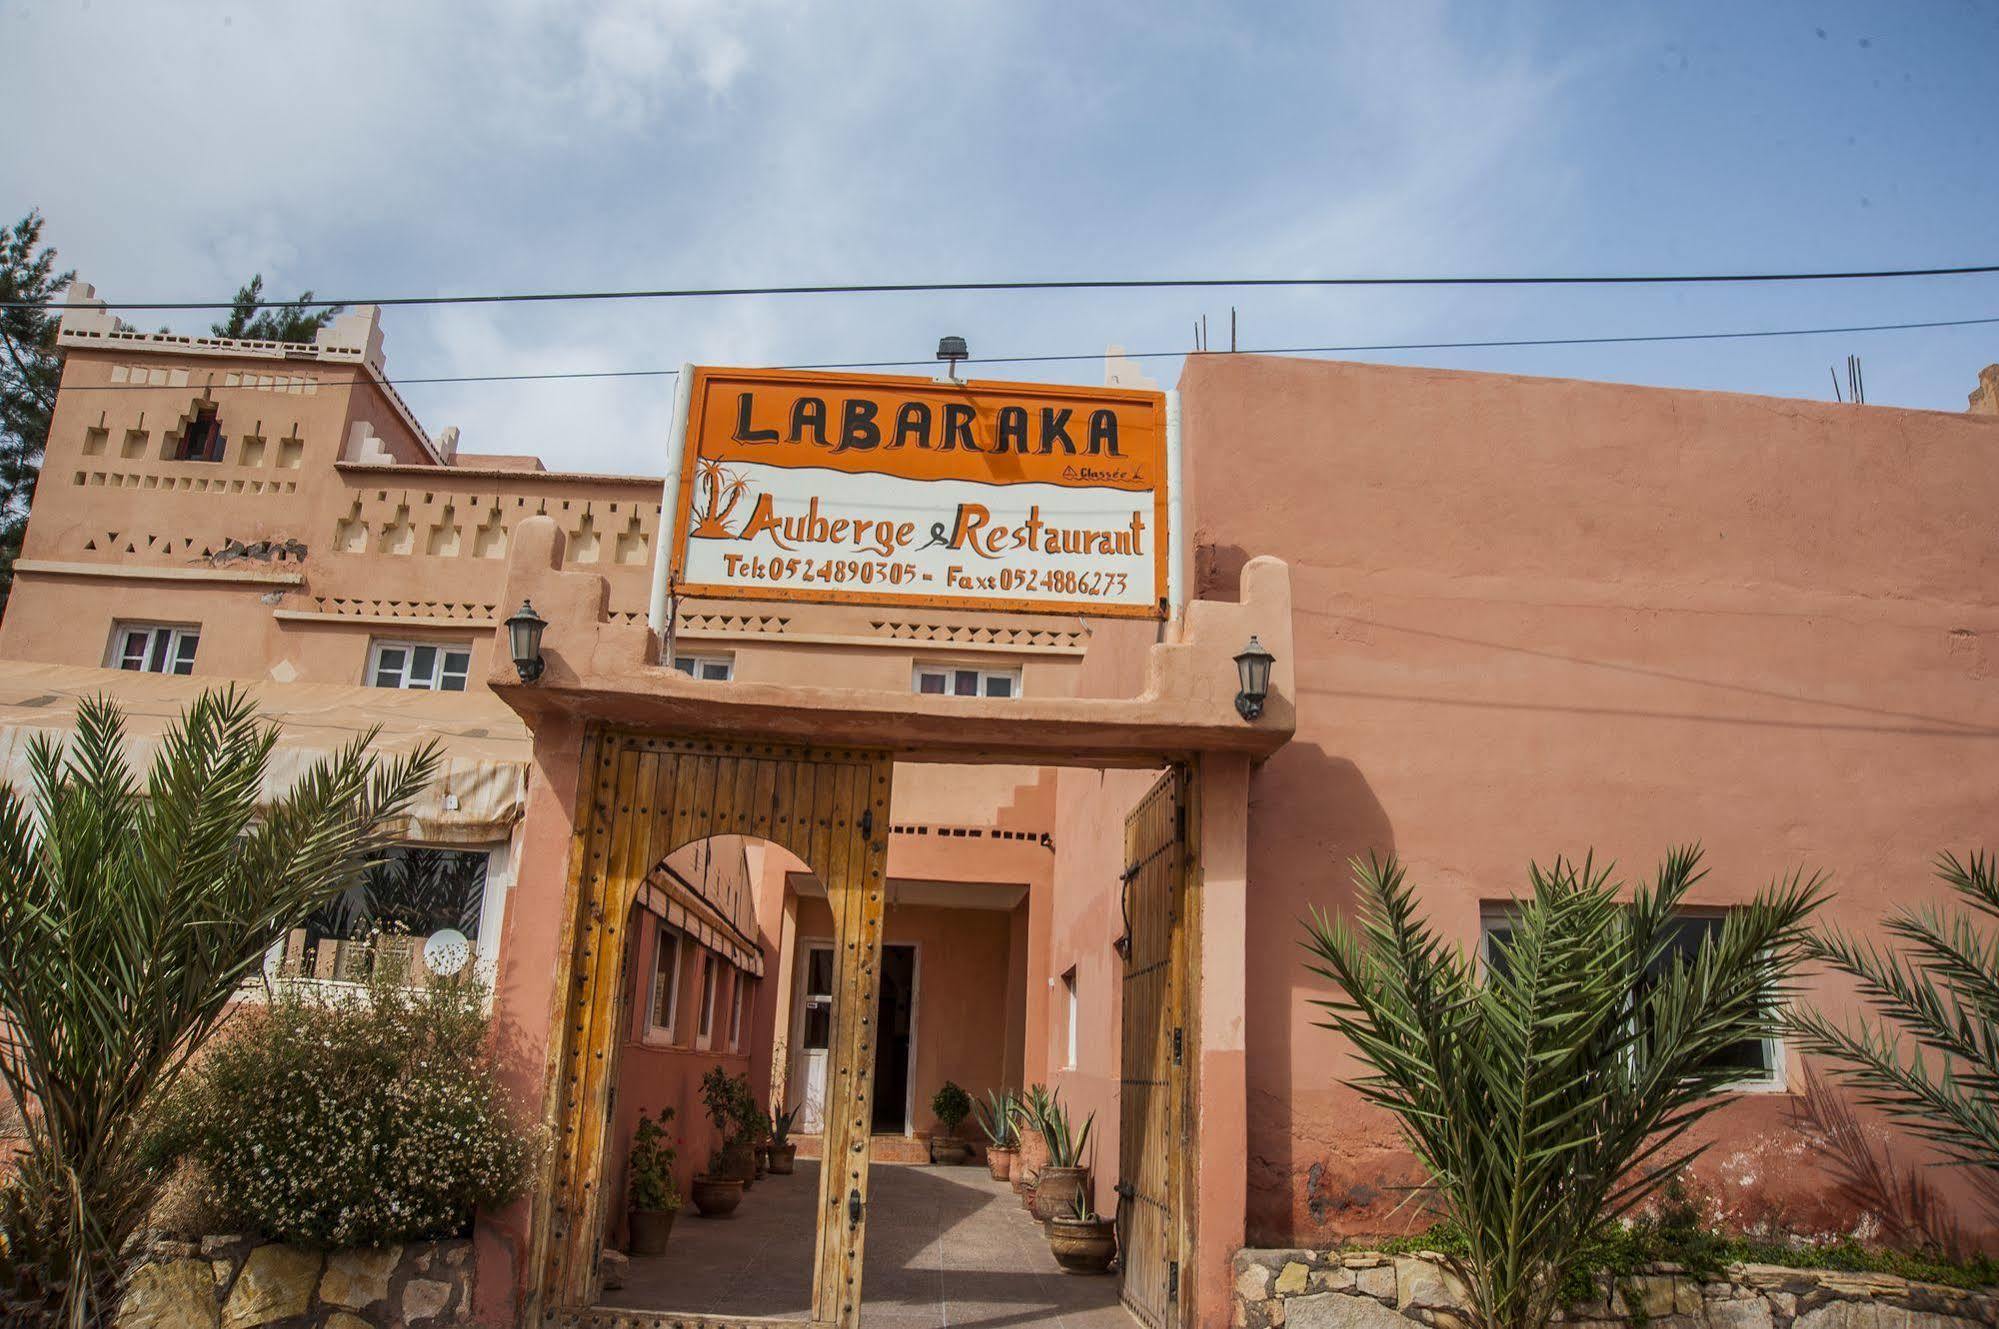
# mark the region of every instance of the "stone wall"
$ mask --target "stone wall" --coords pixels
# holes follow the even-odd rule
[[[470,1321],[473,1265],[469,1240],[456,1240],[324,1253],[242,1236],[210,1236],[198,1242],[156,1241],[132,1278],[115,1329],[253,1329],[277,1325],[287,1329],[393,1329],[460,1324]]]
[[[1999,1289],[1968,1291],[1877,1274],[1805,1270],[1766,1265],[1733,1265],[1722,1280],[1704,1281],[1687,1276],[1675,1266],[1662,1265],[1603,1285],[1601,1297],[1557,1316],[1578,1329],[1966,1329],[1999,1325]],[[1233,1323],[1236,1329],[1415,1329],[1411,1322],[1435,1329],[1462,1329],[1462,1287],[1434,1255],[1394,1256],[1336,1251],[1246,1249],[1237,1253],[1234,1268]]]

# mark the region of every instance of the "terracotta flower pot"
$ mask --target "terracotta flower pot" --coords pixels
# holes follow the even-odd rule
[[[929,1143],[931,1163],[942,1166],[963,1166],[971,1157],[971,1147],[968,1143],[953,1136],[933,1136]]]
[[[991,1177],[998,1181],[1009,1181],[1012,1176],[1012,1170],[1017,1165],[1018,1152],[1017,1148],[994,1146],[988,1146],[986,1159]]]
[[[794,1173],[797,1148],[794,1144],[787,1143],[782,1145],[774,1145],[769,1147],[769,1172],[773,1175],[790,1175]]]
[[[1087,1183],[1088,1171],[1083,1167],[1043,1167],[1037,1178],[1030,1212],[1045,1223],[1057,1217],[1071,1213],[1075,1202]]]
[[[675,1216],[676,1210],[647,1210],[633,1209],[628,1212],[628,1225],[630,1236],[630,1253],[636,1255],[659,1255],[665,1250]]]
[[[1015,1191],[1025,1200],[1029,1198],[1039,1171],[1048,1164],[1049,1153],[1045,1138],[1038,1127],[1024,1126],[1019,1131],[1019,1170],[1013,1182]]]
[[[1101,1218],[1080,1220],[1069,1216],[1050,1219],[1046,1228],[1051,1251],[1059,1266],[1066,1272],[1081,1274],[1103,1274],[1108,1270],[1116,1251],[1115,1220]]]
[[[746,1184],[738,1177],[720,1177],[703,1174],[693,1177],[690,1189],[693,1202],[700,1216],[711,1218],[722,1218],[733,1214],[741,1202]]]

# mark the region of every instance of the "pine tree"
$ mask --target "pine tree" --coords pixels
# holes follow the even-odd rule
[[[234,339],[298,342],[311,342],[319,331],[328,326],[344,306],[332,306],[312,311],[306,307],[315,294],[310,288],[289,304],[263,304],[262,278],[259,272],[235,294],[228,320],[210,326],[214,335]]]
[[[61,362],[57,347],[58,314],[43,308],[0,307],[0,612],[4,612],[42,458],[61,373]],[[56,250],[40,242],[44,220],[38,211],[32,211],[0,235],[0,304],[45,305],[69,285],[75,274],[55,269]]]

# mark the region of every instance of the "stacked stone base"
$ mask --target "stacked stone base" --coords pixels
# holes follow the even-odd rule
[[[1719,1280],[1702,1281],[1664,1264],[1602,1285],[1594,1301],[1559,1312],[1557,1319],[1576,1329],[1992,1329],[1999,1324],[1999,1295],[1993,1290],[1968,1291],[1884,1275],[1805,1270],[1765,1265],[1733,1265]],[[1463,1288],[1435,1255],[1395,1256],[1335,1251],[1245,1249],[1235,1256],[1233,1325],[1243,1329],[1465,1329]]]
[[[239,1236],[211,1236],[195,1242],[158,1241],[133,1275],[116,1321],[117,1329],[353,1329],[435,1329],[470,1321],[473,1270],[469,1241],[459,1240],[325,1253]]]

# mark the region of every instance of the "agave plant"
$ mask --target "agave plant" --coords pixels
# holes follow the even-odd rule
[[[1044,1084],[1033,1084],[1017,1101],[1016,1112],[1016,1134],[1022,1124],[1030,1129],[1042,1130],[1045,1118],[1056,1105],[1057,1095],[1051,1093]]]
[[[1008,1149],[1017,1147],[1018,1133],[1016,1117],[1020,1103],[1014,1090],[987,1090],[982,1100],[975,1100],[974,1106],[980,1128],[991,1148]]]
[[[1968,909],[1951,915],[1933,906],[1904,907],[1886,921],[1885,930],[1907,948],[1899,952],[1830,928],[1810,939],[1811,955],[1855,980],[1878,1014],[1841,1025],[1817,1011],[1797,1011],[1791,1024],[1803,1047],[1833,1059],[1859,1090],[1861,1102],[1880,1109],[1937,1147],[1949,1160],[1999,1179],[1999,939],[1978,924],[1999,918],[1999,860],[1975,852],[1967,864],[1948,852],[1936,860],[1937,874]]]
[[[1676,850],[1626,904],[1610,869],[1557,859],[1551,868],[1530,867],[1531,891],[1480,965],[1419,918],[1403,867],[1393,859],[1352,864],[1359,894],[1358,925],[1314,913],[1306,927],[1311,970],[1336,986],[1322,1025],[1343,1035],[1371,1072],[1354,1082],[1366,1099],[1392,1112],[1424,1167],[1433,1208],[1464,1232],[1465,1249],[1450,1261],[1466,1288],[1473,1329],[1542,1329],[1558,1306],[1560,1285],[1597,1229],[1637,1207],[1698,1153],[1683,1138],[1741,1072],[1727,1054],[1744,1040],[1773,1037],[1824,881],[1793,876],[1768,886],[1690,948],[1674,915],[1701,874],[1699,849]]]
[[[317,763],[285,795],[262,797],[277,729],[257,720],[250,698],[233,690],[201,694],[169,729],[143,778],[127,764],[122,713],[106,698],[83,701],[68,744],[42,735],[29,744],[29,794],[0,787],[0,1015],[11,1035],[0,1049],[0,1082],[25,1109],[19,1170],[0,1192],[0,1296],[8,1324],[57,1324],[76,1329],[109,1321],[119,1295],[120,1251],[139,1226],[158,1188],[141,1150],[147,1110],[224,1018],[227,1006],[279,938],[347,886],[389,845],[395,819],[435,771],[435,746],[384,764],[366,755],[372,732]]]
[[[787,1141],[800,1110],[800,1104],[774,1112],[772,1120],[772,1130],[771,1139],[781,1145]]]
[[[1054,1097],[1041,1125],[1049,1150],[1049,1166],[1059,1168],[1083,1168],[1094,1119],[1094,1111],[1085,1120],[1079,1133],[1075,1131],[1067,1108],[1060,1103],[1059,1094]]]

